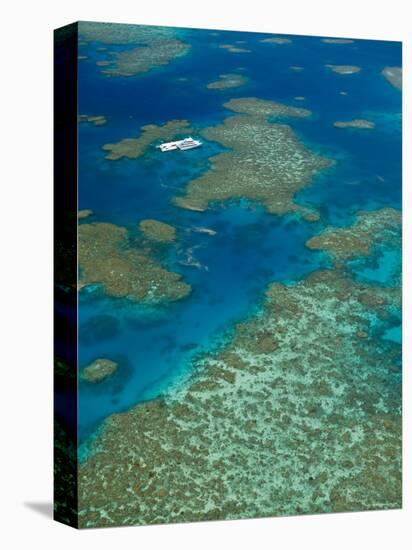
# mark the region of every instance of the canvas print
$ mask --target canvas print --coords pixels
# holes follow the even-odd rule
[[[55,68],[56,226],[55,519],[84,528],[391,509],[401,507],[401,245],[402,43],[387,41],[86,22],[80,22],[56,31]]]

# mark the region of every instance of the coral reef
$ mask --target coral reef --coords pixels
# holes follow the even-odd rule
[[[88,365],[82,369],[80,376],[81,380],[91,383],[98,383],[103,381],[112,376],[118,371],[119,365],[115,362],[109,359],[105,358],[98,358]]]
[[[174,29],[166,27],[129,24],[109,23],[82,21],[78,24],[79,30],[79,45],[84,45],[90,42],[99,42],[108,46],[99,46],[97,51],[107,50],[109,45],[133,45],[137,43],[142,43],[169,37],[173,35]]]
[[[84,527],[189,521],[375,509],[399,508],[401,504],[401,457],[400,376],[388,368],[399,359],[399,347],[368,336],[360,338],[358,332],[368,333],[371,319],[384,317],[388,305],[399,290],[380,288],[371,290],[336,271],[316,272],[301,283],[289,286],[277,283],[270,285],[261,312],[236,326],[232,339],[220,349],[198,359],[192,378],[163,398],[138,405],[126,413],[113,415],[105,422],[94,452],[79,470],[79,523]]]
[[[271,38],[267,38],[260,40],[260,42],[267,43],[276,44],[280,45],[287,44],[291,43],[293,41],[291,39],[278,37],[275,37]]]
[[[402,68],[400,67],[385,67],[382,72],[382,74],[396,89],[402,90]]]
[[[332,71],[336,73],[345,75],[348,74],[353,74],[357,73],[361,71],[361,68],[357,66],[347,65],[341,65],[327,64],[326,67]]]
[[[325,38],[321,40],[322,42],[330,44],[345,44],[352,43],[355,41],[351,39],[333,38]]]
[[[270,122],[270,118],[297,117],[309,117],[311,111],[257,98],[239,98],[228,101],[223,106],[239,115],[226,118],[223,123],[215,127],[207,128],[201,132],[206,139],[218,142],[230,150],[214,156],[209,159],[212,165],[210,170],[187,185],[185,196],[175,197],[175,203],[181,207],[201,211],[207,209],[210,202],[244,198],[263,203],[269,212],[279,214],[298,211],[306,215],[310,210],[293,202],[294,194],[309,183],[317,172],[330,165],[331,161],[314,154],[299,142],[292,129],[288,125]]]
[[[230,100],[224,104],[225,108],[235,112],[258,117],[276,117],[283,118],[290,117],[303,118],[308,117],[312,114],[309,110],[283,104],[278,102],[252,97],[246,98],[238,98]]]
[[[109,152],[105,158],[109,160],[118,160],[124,157],[131,159],[135,159],[143,156],[149,146],[156,141],[166,141],[171,140],[179,134],[185,133],[186,134],[192,132],[187,120],[171,120],[160,126],[153,124],[146,125],[141,128],[141,135],[137,138],[126,138],[116,143],[112,144],[111,143],[103,145],[102,149]]]
[[[115,297],[122,297],[142,302],[155,303],[171,302],[186,297],[191,291],[190,285],[183,281],[180,274],[166,270],[156,258],[153,249],[134,244],[129,237],[127,229],[110,223],[84,223],[78,226],[78,255],[80,271],[79,283],[81,288],[90,284],[101,284],[106,294]]]
[[[306,246],[311,249],[318,250],[326,250],[335,262],[340,262],[360,256],[366,256],[371,255],[375,244],[384,239],[389,242],[400,235],[401,227],[401,211],[390,208],[385,208],[379,210],[368,212],[359,212],[355,223],[349,227],[340,228],[328,227],[321,233],[313,237],[307,241]]]
[[[84,219],[89,217],[93,215],[94,214],[92,210],[88,209],[82,209],[78,211],[78,219]]]
[[[56,415],[55,469],[60,481],[55,498],[56,517],[83,528],[400,508],[402,504],[401,231],[399,172],[402,69],[384,64],[400,65],[400,47],[341,38],[248,35],[247,40],[234,33],[79,22],[81,70],[89,74],[79,89],[82,112],[107,113],[109,125],[103,115],[79,115],[80,132],[94,138],[79,153],[84,176],[79,201],[94,210],[73,208],[55,248],[73,267],[57,266],[56,274],[74,296],[78,281],[81,332],[79,342],[80,370],[76,358],[65,358],[65,339],[55,366],[56,403],[66,412],[68,398],[79,388],[79,416],[69,427]],[[201,136],[203,147],[193,152],[163,155],[156,145],[193,134]],[[250,87],[270,98],[277,79],[292,105],[255,97],[237,97]],[[323,156],[328,149],[342,169],[327,171],[334,161]],[[133,187],[136,178],[147,182],[146,194]],[[117,179],[126,182],[124,188],[100,187]],[[101,107],[86,107],[94,97]],[[162,197],[155,197],[157,184],[162,186]],[[316,105],[316,114],[302,107]],[[112,111],[103,106],[112,99]],[[313,192],[307,189],[317,177]]]
[[[175,241],[176,237],[176,229],[172,226],[166,223],[157,220],[151,219],[146,219],[139,222],[139,228],[147,238],[155,241],[162,242],[170,243]]]
[[[306,221],[313,222],[319,221],[320,217],[320,216],[319,212],[307,212],[307,213],[303,215],[303,217]]]
[[[242,97],[235,99],[231,99],[222,105],[226,108],[236,113],[240,113],[251,116],[262,117],[284,118],[289,117],[304,118],[310,116],[312,113],[306,109],[302,109],[298,107],[293,107],[289,105],[255,97]]]
[[[147,72],[154,68],[162,65],[166,65],[176,58],[186,53],[190,47],[178,40],[172,39],[153,42],[149,45],[132,49],[122,52],[116,52],[111,54],[113,59],[107,69],[100,71],[107,76],[133,76],[139,73]]]
[[[352,119],[354,120],[344,121],[338,121],[334,122],[334,126],[338,128],[346,128],[367,129],[371,129],[375,128],[376,124],[373,122],[368,120],[362,119]]]
[[[247,78],[241,75],[234,73],[227,74],[219,74],[219,80],[207,84],[207,89],[213,89],[222,90],[226,89],[239,87],[247,83]]]
[[[122,51],[108,49],[106,53],[109,64],[101,72],[107,76],[133,76],[137,74],[147,72],[157,67],[168,64],[178,57],[187,53],[190,46],[174,37],[176,31],[172,28],[163,27],[113,24],[107,23],[79,22],[79,35],[82,40],[100,42],[105,44],[140,45],[136,47]]]

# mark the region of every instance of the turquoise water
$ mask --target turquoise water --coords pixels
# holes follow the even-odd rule
[[[188,54],[161,68],[133,77],[104,78],[94,61],[104,58],[104,53],[95,50],[103,44],[91,43],[80,47],[80,54],[89,58],[79,62],[79,113],[104,115],[109,122],[99,128],[84,123],[79,126],[79,209],[93,209],[97,221],[107,221],[127,227],[133,235],[141,218],[155,218],[172,224],[177,227],[178,244],[168,255],[168,268],[181,273],[194,289],[190,297],[167,307],[148,308],[124,300],[109,298],[94,290],[79,293],[79,363],[80,369],[97,357],[110,357],[119,362],[121,368],[116,376],[98,385],[79,384],[79,420],[81,441],[85,440],[108,415],[123,410],[140,401],[155,397],[190,370],[191,360],[195,355],[213,348],[230,336],[235,322],[255,312],[270,281],[296,282],[315,270],[331,267],[328,255],[305,248],[305,242],[328,225],[344,226],[353,223],[356,211],[386,207],[401,208],[401,94],[381,76],[383,66],[401,66],[401,47],[399,43],[359,40],[352,44],[325,44],[315,37],[292,37],[292,43],[283,46],[258,42],[264,35],[229,32],[214,36],[208,31],[187,31],[179,31],[182,39],[193,46]],[[223,149],[217,144],[206,141],[202,148],[186,152],[184,156],[160,154],[154,147],[138,160],[108,161],[101,146],[128,137],[137,137],[141,126],[148,123],[161,124],[180,117],[189,120],[195,129],[217,124],[232,113],[222,106],[229,98],[249,96],[270,99],[313,110],[313,118],[287,120],[307,147],[321,155],[337,160],[334,167],[315,178],[312,184],[297,194],[296,202],[316,206],[322,215],[319,222],[309,223],[290,215],[282,217],[267,214],[262,207],[244,201],[215,206],[202,214],[174,207],[171,199],[193,179],[210,168],[208,158]],[[376,252],[367,262],[350,265],[354,275],[372,285],[391,285],[399,270],[399,250],[390,249]],[[221,74],[239,70],[249,78],[247,86],[223,91],[209,90],[205,86]],[[343,130],[333,126],[333,121],[367,117],[378,125],[371,131]],[[358,74],[341,76],[324,68],[326,63],[359,65],[363,70]],[[392,318],[382,328],[381,337],[395,343],[400,341],[399,329]],[[251,49],[251,53],[232,53],[217,47],[218,43],[233,43],[238,40],[247,41],[240,46]],[[217,232],[214,236],[196,232],[197,227],[207,227]],[[292,71],[290,66],[302,66],[302,71]]]

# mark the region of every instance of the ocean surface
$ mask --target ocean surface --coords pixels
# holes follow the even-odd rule
[[[79,75],[79,114],[104,115],[108,123],[99,127],[88,124],[79,124],[79,209],[92,209],[95,221],[110,222],[127,228],[133,236],[141,219],[154,218],[176,226],[177,242],[168,255],[167,268],[180,273],[193,289],[190,296],[171,305],[151,307],[108,296],[87,288],[79,292],[79,369],[99,357],[109,357],[122,365],[117,375],[99,384],[79,383],[79,443],[87,442],[106,417],[157,396],[189,375],[195,356],[220,345],[230,337],[236,323],[255,313],[270,282],[296,283],[312,272],[330,267],[329,255],[306,248],[305,242],[328,226],[347,226],[354,222],[356,212],[386,207],[401,208],[401,94],[380,74],[385,66],[401,66],[401,43],[361,40],[346,44],[323,43],[318,37],[290,36],[292,43],[279,45],[259,41],[268,35],[219,31],[218,36],[207,30],[180,30],[182,40],[192,45],[188,53],[159,68],[131,77],[105,77],[95,62],[104,59],[103,43],[91,42],[80,46]],[[210,169],[208,158],[224,149],[218,144],[204,140],[203,146],[180,155],[161,153],[153,146],[140,159],[107,160],[101,146],[129,137],[138,137],[144,124],[162,124],[173,119],[187,119],[195,130],[216,125],[232,114],[222,104],[235,97],[258,97],[312,110],[312,118],[286,120],[309,150],[336,161],[333,167],[316,176],[295,198],[297,203],[314,206],[322,213],[319,222],[307,222],[294,215],[277,216],[267,213],[262,206],[245,200],[216,205],[202,213],[175,207],[171,199],[193,179]],[[370,285],[391,285],[400,267],[400,251],[386,250],[384,242],[367,261],[354,261],[349,265],[355,277]],[[400,343],[400,312],[394,311],[392,316],[375,329],[375,337]],[[249,78],[244,87],[213,91],[205,86],[223,74],[236,72]],[[376,128],[366,131],[333,127],[335,121],[363,118],[376,122]],[[325,68],[326,64],[356,65],[363,69],[358,74],[342,75]],[[232,53],[217,44],[238,43],[251,52]],[[217,231],[214,236],[196,231],[201,226]]]

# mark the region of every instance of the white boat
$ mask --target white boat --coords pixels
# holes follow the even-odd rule
[[[182,140],[177,143],[177,147],[181,150],[185,150],[194,148],[198,147],[202,145],[202,142],[199,140],[194,140],[193,138],[189,137],[183,140]]]
[[[158,146],[162,152],[170,151],[172,150],[176,150],[177,148],[177,142],[167,142],[169,143],[164,143]]]
[[[202,142],[200,140],[196,140],[191,137],[189,137],[182,140],[174,141],[161,144],[157,147],[163,152],[179,149],[180,150],[186,150],[195,148],[201,146]]]

